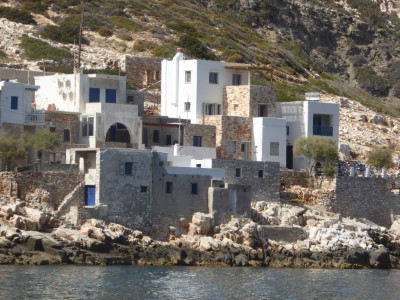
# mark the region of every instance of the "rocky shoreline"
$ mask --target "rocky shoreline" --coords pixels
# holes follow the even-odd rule
[[[102,221],[94,219],[87,220],[82,226],[74,228],[55,218],[51,213],[27,206],[20,199],[10,199],[6,204],[3,197],[0,211],[0,264],[42,265],[53,264],[100,265],[151,265],[204,266],[246,266],[269,267],[330,268],[399,268],[400,248],[400,241],[398,237],[400,223],[396,220],[390,230],[367,221],[343,218],[339,215],[320,211],[307,207],[291,205],[283,202],[258,202],[253,204],[251,218],[234,218],[228,223],[216,226],[212,215],[195,213],[190,223],[182,218],[178,236],[176,228],[171,228],[167,241],[157,241],[137,230],[133,230],[118,224],[106,224]]]

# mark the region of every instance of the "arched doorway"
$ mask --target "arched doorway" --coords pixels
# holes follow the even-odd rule
[[[124,125],[120,123],[113,123],[115,124],[111,125],[107,132],[106,137],[106,142],[115,142],[126,143],[130,143],[130,135],[128,130],[125,125]]]

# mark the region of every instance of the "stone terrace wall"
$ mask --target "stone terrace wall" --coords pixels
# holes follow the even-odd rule
[[[279,163],[271,162],[242,161],[240,160],[229,160],[217,159],[212,161],[212,168],[221,168],[225,170],[225,182],[231,184],[246,185],[252,187],[247,191],[251,193],[251,202],[262,201],[279,201],[280,184],[279,173]],[[241,177],[236,177],[236,170],[237,168],[241,169]],[[259,170],[263,170],[263,177],[259,178]]]
[[[38,71],[19,70],[15,69],[5,68],[0,68],[0,81],[3,80],[13,80],[15,79],[22,83],[28,84],[28,80],[29,84],[33,85],[35,80],[34,79],[35,76],[40,76],[44,75],[44,72]],[[45,75],[50,75],[55,74],[50,72],[46,72]],[[29,80],[28,79],[29,76]]]
[[[366,218],[382,226],[390,227],[391,223],[391,209],[392,195],[389,182],[387,179],[372,177],[368,178],[354,177],[337,177],[336,200],[333,206],[333,212],[340,213],[344,216],[347,216],[355,218]]]
[[[309,177],[307,172],[295,171],[287,169],[287,170],[282,169],[281,171],[280,169],[280,174],[281,190],[285,190],[285,189],[290,187],[296,185],[304,187],[308,187],[309,181]]]
[[[24,200],[26,196],[38,188],[48,191],[51,198],[50,200],[54,205],[55,210],[60,205],[66,195],[68,195],[84,178],[76,172],[32,172],[29,171],[25,172],[0,172],[0,195],[10,196],[14,196]]]

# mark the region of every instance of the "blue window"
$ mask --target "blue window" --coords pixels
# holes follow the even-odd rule
[[[16,96],[11,96],[11,109],[16,110],[18,109],[18,97]]]
[[[125,175],[132,175],[132,171],[133,163],[131,162],[125,162]]]
[[[114,89],[106,89],[106,103],[116,103],[116,90]]]
[[[193,136],[193,146],[198,147],[202,147],[202,136]]]
[[[89,91],[89,102],[100,102],[100,89],[98,88],[90,88]]]

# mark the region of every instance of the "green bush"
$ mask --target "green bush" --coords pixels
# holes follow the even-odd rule
[[[30,11],[32,12],[41,14],[47,11],[49,5],[47,3],[43,3],[43,1],[27,1],[23,3],[21,7],[22,10]]]
[[[68,50],[56,48],[52,46],[47,43],[35,38],[28,37],[26,34],[21,37],[21,46],[24,50],[24,54],[28,59],[35,60],[44,60],[42,59],[48,60],[61,61],[65,59],[70,59],[74,57]]]
[[[191,57],[194,58],[201,59],[212,60],[216,59],[215,55],[205,46],[203,44],[200,40],[190,35],[186,34],[180,36],[178,41],[177,43],[179,46],[184,48],[186,54]]]
[[[7,55],[4,51],[0,50],[0,61],[7,59]]]
[[[132,20],[125,17],[117,16],[113,16],[115,17],[110,18],[109,22],[114,26],[117,28],[118,28],[127,29],[125,30],[136,32],[145,30],[145,27],[137,23]]]
[[[173,57],[175,53],[175,48],[172,46],[174,45],[161,45],[154,47],[151,51],[152,55],[158,57],[167,58],[171,58]]]
[[[10,7],[0,7],[0,18],[5,18],[13,22],[17,22],[18,23],[35,25],[36,23],[32,16],[28,11],[15,9]]]
[[[393,63],[389,69],[388,74],[389,81],[393,84],[395,84],[398,82],[400,82],[400,61],[397,61]]]
[[[365,67],[356,69],[356,79],[360,86],[365,90],[376,96],[387,96],[390,88],[388,80],[383,77],[376,74],[374,70],[370,67]]]
[[[105,27],[101,27],[98,31],[99,34],[104,37],[110,37],[114,34],[113,33],[109,28]]]

